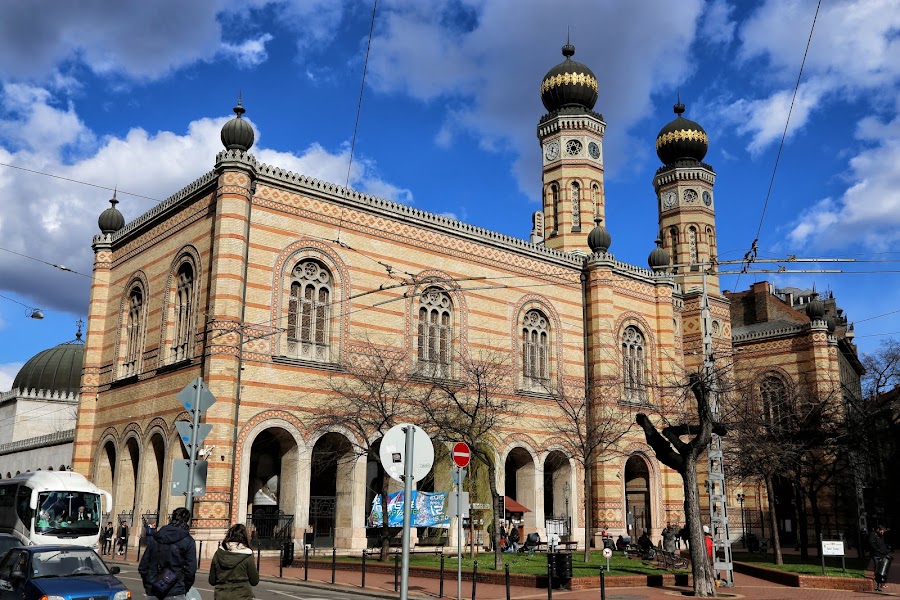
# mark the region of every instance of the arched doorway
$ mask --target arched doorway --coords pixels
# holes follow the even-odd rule
[[[125,440],[124,448],[119,457],[119,467],[117,475],[115,502],[116,521],[123,519],[133,526],[132,518],[134,513],[137,494],[138,471],[140,463],[140,447],[136,437],[132,436]]]
[[[247,503],[247,513],[250,517],[248,525],[254,538],[258,539],[262,548],[278,548],[282,542],[290,540],[293,536],[295,512],[298,492],[297,477],[299,462],[299,451],[296,441],[291,433],[279,427],[272,427],[259,432],[251,446]]]
[[[553,450],[547,456],[544,462],[543,477],[543,497],[547,535],[554,533],[560,535],[562,539],[569,539],[572,533],[572,523],[578,519],[573,519],[575,505],[572,500],[575,496],[571,480],[571,468],[569,459],[564,453],[558,450]]]
[[[523,447],[516,447],[509,452],[504,464],[504,492],[506,497],[515,501],[515,503],[507,503],[507,509],[504,517],[519,529],[520,539],[524,540],[526,531],[532,531],[537,525],[534,510],[537,504],[536,489],[536,474],[535,461],[531,453]]]
[[[352,528],[352,506],[353,468],[357,459],[352,446],[345,436],[337,433],[327,433],[317,440],[313,448],[311,460],[309,524],[317,547],[334,547],[338,528]]]
[[[645,531],[652,536],[652,524],[649,465],[644,458],[639,455],[635,454],[629,457],[625,465],[625,477],[626,524],[628,533],[635,539]]]
[[[111,493],[115,491],[113,487],[114,483],[117,464],[115,444],[112,440],[108,440],[101,448],[96,472],[93,480],[100,489],[107,491]],[[106,511],[112,511],[114,507],[108,506],[103,506]],[[111,520],[112,515],[107,512],[106,519]],[[113,499],[114,503],[117,499],[114,495]]]
[[[165,459],[165,442],[163,436],[157,431],[151,436],[144,453],[141,474],[140,514],[143,520],[140,525],[145,525],[151,520],[155,520],[158,526],[160,525],[161,494]]]

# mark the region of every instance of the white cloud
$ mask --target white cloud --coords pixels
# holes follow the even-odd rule
[[[703,14],[700,30],[704,33],[700,36],[701,40],[712,44],[729,45],[734,38],[736,24],[731,18],[731,14],[733,9],[726,0],[713,0],[707,4]]]
[[[165,131],[151,133],[139,128],[130,129],[123,137],[110,136],[101,139],[92,153],[71,161],[60,144],[46,146],[39,151],[35,148],[7,149],[0,146],[0,161],[6,163],[119,190],[119,208],[130,221],[157,204],[156,200],[131,196],[127,191],[162,200],[214,167],[215,154],[221,149],[220,130],[228,116],[218,118],[203,118],[193,121],[184,134]],[[0,196],[8,199],[0,216],[0,235],[4,248],[51,263],[61,263],[80,273],[91,275],[93,256],[89,242],[97,231],[97,217],[106,208],[111,192],[11,168],[0,168]],[[88,300],[89,278],[57,270],[3,251],[0,255],[0,287],[34,300],[35,304],[45,309],[62,309],[76,314],[83,313]],[[315,143],[299,155],[253,147],[253,151],[259,160],[316,178],[342,183],[346,176],[348,149],[333,154]],[[362,158],[355,162],[350,181],[351,187],[404,202],[412,201],[412,192],[381,180],[373,161]],[[47,122],[81,122],[71,107],[54,108],[52,93],[34,87],[24,97],[34,100],[33,110],[20,114],[22,128],[33,127],[33,114],[44,114]],[[75,128],[79,136],[94,135],[82,126]],[[14,129],[17,121],[7,120],[4,125]]]
[[[233,58],[237,63],[239,67],[246,68],[251,68],[260,65],[268,59],[268,54],[266,48],[266,44],[275,38],[271,34],[265,33],[254,39],[248,39],[239,44],[234,44],[222,43],[222,53]]]
[[[13,381],[24,363],[20,362],[12,362],[8,363],[0,363],[0,393],[6,392],[11,390]]]
[[[681,2],[676,12],[663,0],[620,4],[599,3],[589,0],[573,0],[562,5],[530,0],[476,2],[436,2],[421,6],[417,2],[394,1],[381,10],[369,64],[370,83],[378,92],[407,94],[424,102],[445,101],[452,106],[434,140],[446,147],[459,132],[474,133],[483,149],[510,151],[519,156],[512,168],[523,191],[536,198],[538,192],[533,175],[541,169],[535,146],[536,115],[543,113],[537,85],[545,73],[564,58],[559,54],[569,26],[577,52],[574,59],[591,67],[599,79],[600,91],[595,110],[604,114],[610,124],[607,134],[621,151],[607,158],[608,171],[627,163],[640,148],[628,144],[627,129],[647,115],[653,93],[681,82],[691,69],[688,53],[703,4],[698,1]],[[597,24],[602,24],[603,35],[596,35]]]

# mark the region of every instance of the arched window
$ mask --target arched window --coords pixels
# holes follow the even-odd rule
[[[171,355],[173,363],[191,358],[194,334],[193,328],[194,318],[194,270],[190,263],[185,262],[179,267],[175,282],[174,311],[173,317],[174,327]]]
[[[553,220],[553,228],[550,235],[554,235],[560,231],[559,222],[559,190],[556,184],[552,184],[550,190],[550,198]]]
[[[128,296],[124,354],[124,361],[122,367],[122,376],[127,377],[139,373],[143,346],[144,324],[144,293],[140,285],[135,285],[130,291]]]
[[[593,210],[593,217],[597,219],[600,215],[600,207],[601,203],[600,198],[600,189],[598,183],[593,183],[591,187],[591,191]]]
[[[644,403],[646,399],[644,335],[635,326],[630,326],[625,329],[622,340],[624,391],[624,401],[634,403]]]
[[[449,377],[451,363],[453,328],[452,302],[448,294],[442,289],[435,287],[429,287],[421,294],[418,315],[418,327],[417,346],[418,369],[421,374],[433,377]]]
[[[580,185],[576,182],[573,182],[571,187],[572,205],[572,209],[573,229],[581,227],[580,207],[581,195]]]
[[[709,256],[717,256],[715,235],[714,231],[711,227],[707,227],[706,230],[707,241],[709,250]]]
[[[548,392],[549,382],[549,325],[547,317],[538,310],[530,310],[525,314],[522,326],[522,370],[524,386],[527,389],[537,389]]]
[[[787,415],[787,389],[783,380],[775,374],[769,374],[764,377],[760,383],[760,395],[764,416],[769,423],[776,424],[781,422]]]
[[[679,265],[678,248],[678,231],[676,227],[671,227],[669,233],[670,238],[671,252],[672,264],[677,266],[674,269],[678,269],[677,265]]]
[[[322,265],[314,260],[303,260],[293,270],[291,275],[287,338],[289,354],[303,359],[325,361],[329,360],[329,337],[330,305],[333,281],[331,273]]]
[[[694,264],[698,263],[698,246],[697,231],[695,227],[691,226],[688,230],[688,236],[690,259],[690,263]]]

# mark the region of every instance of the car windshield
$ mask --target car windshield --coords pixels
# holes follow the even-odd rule
[[[33,553],[32,558],[31,570],[33,578],[66,577],[72,577],[96,575],[108,575],[109,571],[105,564],[95,552],[87,548],[74,548],[70,549],[39,551]]]
[[[64,536],[69,535],[76,536],[93,535],[98,533],[100,528],[100,497],[97,493],[67,491],[63,492],[44,492],[38,495],[38,514],[36,518],[35,530],[39,533]]]
[[[4,556],[8,550],[14,547],[18,547],[23,545],[18,539],[10,536],[0,536],[0,559]]]

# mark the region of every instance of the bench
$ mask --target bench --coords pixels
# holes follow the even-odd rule
[[[677,569],[684,569],[688,567],[689,563],[687,559],[668,551],[662,550],[657,550],[657,556],[658,562],[665,570],[669,571]]]

